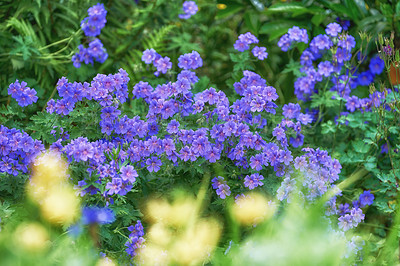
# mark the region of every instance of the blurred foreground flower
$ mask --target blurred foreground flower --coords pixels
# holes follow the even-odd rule
[[[233,218],[235,218],[240,224],[245,225],[255,225],[266,220],[272,216],[275,212],[276,207],[273,202],[268,202],[266,198],[262,195],[257,193],[252,193],[245,195],[241,195],[237,198],[235,203],[232,207],[232,212]]]
[[[148,231],[146,242],[146,246],[139,250],[137,260],[140,265],[167,265],[171,264],[184,265],[194,265],[201,264],[212,258],[211,255],[218,242],[221,232],[221,226],[214,218],[200,218],[199,213],[198,202],[194,199],[190,197],[182,197],[177,199],[171,204],[164,200],[153,200],[148,203],[147,208],[147,217],[152,224]]]
[[[55,152],[46,152],[36,159],[32,168],[32,175],[30,181],[27,185],[27,190],[28,194],[33,201],[39,205],[42,214],[45,219],[52,223],[67,225],[71,224],[78,218],[80,203],[72,187],[68,182],[67,177],[67,164],[61,157],[61,155]]]
[[[26,251],[33,252],[38,253],[36,252],[41,252],[45,250],[49,247],[49,235],[46,229],[41,225],[37,223],[23,223],[18,226],[14,235],[14,239],[16,243],[16,247],[17,245]]]

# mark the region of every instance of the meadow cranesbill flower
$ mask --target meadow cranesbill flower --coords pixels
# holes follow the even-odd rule
[[[384,61],[378,56],[374,56],[370,61],[369,66],[370,72],[375,75],[378,75],[382,73],[384,69],[385,65]]]
[[[301,42],[308,43],[308,37],[307,30],[303,29],[301,29],[297,26],[293,26],[293,27],[289,29],[287,33],[282,36],[278,42],[278,47],[280,47],[282,51],[288,51],[292,43],[297,42]]]
[[[121,178],[112,178],[112,182],[108,182],[106,186],[107,191],[108,190],[107,194],[109,195],[118,194],[120,192],[122,184],[122,182]]]
[[[360,195],[359,199],[361,208],[362,207],[366,207],[364,206],[371,205],[373,203],[374,199],[374,195],[368,190],[369,191],[365,191]]]
[[[250,44],[256,43],[260,42],[259,41],[254,35],[249,32],[248,32],[244,34],[240,34],[237,41],[235,42],[234,47],[237,50],[241,52],[245,52],[244,51],[249,49],[250,48]]]
[[[156,54],[156,51],[152,48],[150,49],[145,49],[147,50],[143,51],[142,60],[144,62],[147,64],[153,63],[154,59],[155,60],[157,52]]]
[[[137,254],[136,250],[140,248],[144,245],[145,239],[143,238],[144,234],[144,229],[140,220],[138,220],[134,226],[132,225],[127,228],[131,232],[129,236],[129,240],[125,243],[126,248],[125,250],[130,257],[135,257]]]
[[[178,67],[179,67],[186,70],[191,69],[195,69],[202,66],[203,64],[202,58],[201,58],[199,53],[196,51],[191,51],[193,52],[182,55],[178,58],[179,64],[178,62]]]
[[[255,46],[252,50],[253,55],[259,59],[259,60],[263,60],[267,58],[268,56],[268,52],[267,54],[266,49],[265,47],[261,47]]]
[[[318,73],[324,76],[325,77],[329,77],[334,70],[332,63],[329,61],[323,61],[318,64]]]
[[[362,86],[367,86],[373,82],[374,76],[371,72],[367,70],[359,74],[357,80],[358,84]]]
[[[345,215],[338,218],[339,222],[338,224],[340,229],[343,229],[341,230],[346,231],[352,228],[353,227],[353,223],[352,216],[349,214],[345,214]]]
[[[162,163],[160,159],[154,156],[146,160],[146,162],[147,168],[149,172],[156,172],[160,170],[160,165],[161,167]]]
[[[294,104],[292,103],[288,103],[290,104],[285,104],[282,109],[283,111],[283,113],[282,113],[286,118],[291,119],[297,118],[298,114],[299,115],[301,108],[299,104],[298,103]]]
[[[24,107],[30,105],[35,102],[37,102],[38,98],[36,95],[36,91],[35,90],[28,87],[26,87],[27,83],[23,81],[20,83],[17,79],[15,82],[10,84],[8,90],[8,94],[17,101],[18,105],[22,107]]]
[[[196,5],[195,1],[185,1],[183,4],[182,11],[183,9],[184,14],[179,14],[179,18],[184,19],[188,19],[193,15],[195,15],[198,11],[199,10],[197,5]]]
[[[248,174],[245,178],[244,186],[249,188],[251,190],[255,188],[256,187],[261,186],[264,184],[260,181],[264,179],[264,177],[258,173],[255,173],[249,176]]]
[[[81,27],[84,32],[86,36],[96,36],[100,34],[101,29],[105,26],[106,22],[106,16],[107,12],[105,9],[103,4],[99,3],[98,4],[89,8],[88,11],[89,16],[82,20],[81,25]]]
[[[121,170],[121,177],[123,181],[127,181],[131,183],[134,183],[136,181],[136,177],[138,177],[138,175],[136,171],[133,166],[129,165],[121,167],[120,172]]]
[[[230,188],[227,184],[220,184],[217,189],[216,192],[218,196],[220,196],[221,199],[225,199],[228,195],[229,197],[231,193]]]
[[[82,44],[78,46],[79,52],[73,55],[71,59],[73,63],[74,67],[79,68],[82,62],[86,64],[93,63],[93,58],[98,62],[102,63],[108,58],[108,54],[99,39],[95,38],[89,44],[89,48],[84,48]],[[100,35],[101,29],[105,26],[106,22],[106,16],[107,12],[105,9],[103,4],[99,3],[98,4],[89,8],[88,11],[89,17],[84,18],[81,22],[81,27],[83,31],[86,36],[94,37]]]
[[[333,37],[337,37],[340,32],[342,31],[342,28],[338,23],[334,22],[329,24],[328,24],[325,31],[326,31],[327,34]]]
[[[154,65],[157,69],[157,72],[162,72],[160,73],[166,74],[167,71],[172,68],[172,62],[170,62],[170,58],[166,56],[166,57],[158,59],[159,60],[155,61]]]
[[[343,34],[339,36],[338,46],[342,48],[348,50],[346,51],[351,51],[356,46],[356,42],[354,37],[348,34]]]

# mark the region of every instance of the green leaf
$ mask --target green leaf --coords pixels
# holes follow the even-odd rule
[[[400,17],[400,0],[396,5],[395,9],[395,13],[397,17]]]
[[[322,124],[322,129],[321,133],[324,134],[335,133],[336,131],[336,126],[333,122],[329,120],[328,122]]]
[[[361,140],[356,140],[358,141],[354,141],[353,140],[352,145],[356,152],[363,153],[367,153],[369,151],[370,147],[370,146],[365,143],[365,142]]]
[[[229,16],[233,15],[239,12],[243,9],[244,9],[244,6],[239,4],[228,4],[226,8],[221,10],[218,10],[216,17],[216,19],[220,19],[225,18]]]
[[[282,72],[282,73],[286,73],[293,72],[293,73],[296,77],[300,77],[304,75],[300,72],[301,65],[300,62],[296,61],[292,59],[289,60],[291,61],[287,64]]]
[[[307,24],[304,22],[295,21],[289,20],[276,20],[278,21],[274,21],[268,22],[262,25],[259,31],[259,34],[268,34],[269,36],[269,41],[273,40],[281,36],[286,33],[287,33],[288,29],[294,26],[298,26],[301,28],[306,28]]]
[[[246,26],[250,29],[251,32],[257,35],[258,35],[258,31],[260,24],[259,16],[254,12],[249,12],[249,11],[245,13],[244,18]]]
[[[308,11],[306,7],[305,7],[300,3],[277,3],[272,5],[263,13],[272,14],[286,12],[293,12],[300,13],[298,12],[307,13]]]
[[[316,15],[315,13],[311,19],[311,21],[314,25],[318,26],[325,20],[326,16],[326,14],[324,13],[317,13]]]
[[[317,1],[329,9],[330,9],[335,12],[336,12],[337,15],[341,16],[346,15],[352,19],[355,20],[355,18],[353,18],[351,12],[349,12],[348,8],[342,4],[336,3],[330,2],[332,1],[322,0],[317,0]]]

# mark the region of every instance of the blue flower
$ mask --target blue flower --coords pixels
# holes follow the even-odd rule
[[[374,199],[374,195],[368,190],[369,191],[365,191],[360,195],[359,199],[361,208],[362,207],[366,207],[364,206],[371,205],[373,203]]]

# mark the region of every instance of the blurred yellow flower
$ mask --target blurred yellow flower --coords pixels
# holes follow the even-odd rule
[[[227,5],[225,4],[217,4],[217,8],[221,10],[228,8],[227,7]]]
[[[137,257],[137,262],[141,265],[166,265],[170,264],[185,265],[195,265],[203,263],[207,260],[217,244],[221,233],[221,226],[215,219],[209,218],[199,218],[199,202],[191,197],[185,196],[175,199],[171,204],[165,200],[152,200],[148,202],[145,214],[152,225],[149,227],[145,247],[140,250]]]
[[[53,223],[60,224],[64,224],[68,225],[73,223],[78,217],[80,204],[79,200],[75,193],[74,189],[67,187],[57,189],[53,189],[46,197],[41,205],[41,211],[44,218]]]
[[[29,223],[27,224],[21,224],[18,226],[14,235],[14,239],[16,242],[17,246],[21,247],[26,250],[30,252],[39,252],[43,251],[48,248],[49,244],[49,234],[43,226],[38,223]]]
[[[274,214],[275,210],[274,206],[272,204],[268,204],[266,197],[258,193],[250,193],[237,199],[236,203],[233,204],[232,209],[232,215],[237,221],[243,225],[254,225],[259,223],[269,218]]]

